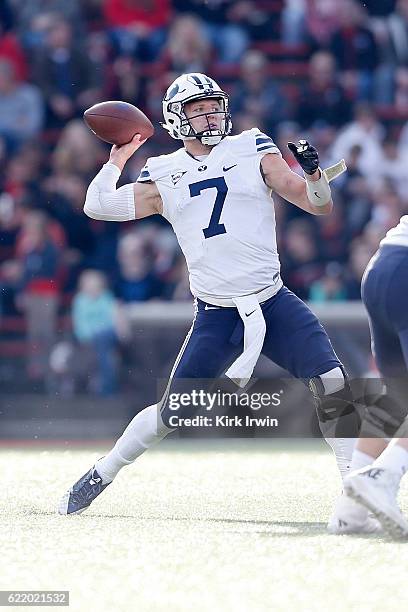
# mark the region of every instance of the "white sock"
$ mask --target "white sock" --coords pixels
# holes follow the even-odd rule
[[[335,455],[337,464],[339,469],[342,480],[347,476],[350,471],[351,464],[353,452],[357,438],[326,438],[327,443],[330,445]]]
[[[129,424],[110,452],[96,462],[95,466],[104,483],[111,482],[123,467],[130,464],[148,448],[162,439],[174,429],[170,429],[163,423],[160,412],[160,405],[156,404],[146,408],[137,414]]]
[[[100,459],[96,462],[95,467],[99,475],[102,479],[102,483],[105,484],[113,481],[120,469],[125,466],[134,462],[132,461],[128,461],[123,458],[119,453],[116,444],[109,453],[105,456]]]
[[[400,444],[391,442],[383,452],[373,463],[374,467],[389,469],[391,471],[400,474],[402,477],[408,469],[408,451],[404,449]]]
[[[352,460],[351,464],[350,471],[354,471],[365,467],[373,463],[374,457],[369,455],[366,453],[355,448],[353,452]]]

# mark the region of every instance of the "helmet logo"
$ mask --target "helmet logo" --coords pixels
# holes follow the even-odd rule
[[[169,100],[173,98],[179,91],[179,85],[177,84],[176,83],[168,93],[167,96],[167,100]]]

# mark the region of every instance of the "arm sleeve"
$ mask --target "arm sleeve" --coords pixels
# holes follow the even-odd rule
[[[88,187],[84,208],[85,214],[91,218],[98,220],[113,221],[127,221],[136,219],[135,209],[133,184],[128,184],[116,190],[116,184],[119,179],[121,173],[118,167],[111,163],[106,163]]]

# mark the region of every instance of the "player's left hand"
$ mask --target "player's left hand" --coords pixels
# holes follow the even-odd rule
[[[309,144],[309,142],[305,140],[299,140],[297,144],[292,142],[288,142],[288,147],[306,174],[313,175],[319,167],[319,157],[316,148]]]

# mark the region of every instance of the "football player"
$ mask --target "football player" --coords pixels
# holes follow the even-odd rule
[[[398,508],[397,496],[400,479],[408,468],[408,422],[406,418],[408,407],[408,276],[406,272],[408,265],[408,215],[404,215],[397,226],[391,229],[380,243],[380,247],[368,265],[362,280],[362,298],[368,312],[373,353],[384,384],[383,392],[367,401],[367,413],[362,425],[361,436],[353,453],[352,472],[346,480],[345,487],[347,495],[361,503],[360,508],[367,514],[370,509],[388,532],[395,536],[408,536],[408,523]],[[343,520],[350,520],[346,512],[342,511]],[[396,437],[387,448],[387,439]]]
[[[166,391],[159,402],[140,411],[129,424],[110,452],[96,463],[62,498],[59,508],[61,514],[81,513],[113,480],[121,468],[132,463],[148,448],[163,438],[171,431],[168,397],[181,379],[215,379],[224,372],[241,387],[246,385],[261,352],[296,377],[308,381],[314,397],[321,428],[333,449],[342,475],[346,475],[360,424],[343,366],[334,351],[325,330],[307,306],[282,284],[276,241],[274,204],[271,195],[272,191],[312,215],[330,214],[333,206],[329,181],[345,170],[344,161],[322,172],[317,150],[306,141],[287,144],[304,171],[304,178],[291,171],[271,137],[254,128],[233,136],[228,96],[214,80],[201,73],[183,74],[172,83],[163,100],[164,127],[172,138],[183,141],[183,146],[174,153],[148,159],[136,183],[115,188],[127,160],[144,143],[137,134],[128,145],[112,147],[110,158],[88,187],[84,211],[91,218],[110,221],[126,221],[161,214],[171,223],[187,262],[191,289],[196,305],[194,320],[175,362]],[[360,530],[372,530],[373,523],[366,519]]]

